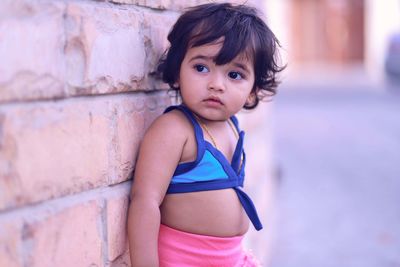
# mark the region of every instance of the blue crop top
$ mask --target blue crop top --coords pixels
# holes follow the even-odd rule
[[[254,205],[248,195],[242,190],[244,181],[245,154],[243,148],[243,144],[244,132],[239,130],[237,118],[233,115],[231,119],[239,134],[239,138],[230,164],[225,156],[204,138],[202,129],[191,111],[183,105],[171,106],[166,109],[164,113],[170,112],[171,110],[178,109],[184,114],[193,126],[197,145],[197,155],[195,161],[182,163],[178,165],[174,173],[169,186],[167,190],[167,194],[193,192],[222,189],[233,188],[237,194],[240,201],[246,213],[250,219],[256,230],[262,230],[262,225]]]

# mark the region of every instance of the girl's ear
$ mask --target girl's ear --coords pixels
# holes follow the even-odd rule
[[[173,85],[175,89],[176,88],[179,88],[179,78],[178,78]]]
[[[247,98],[245,104],[247,105],[245,106],[252,105],[255,103],[257,96],[256,97],[256,92],[252,91]]]

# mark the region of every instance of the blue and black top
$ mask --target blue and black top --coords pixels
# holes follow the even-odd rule
[[[201,127],[192,112],[186,106],[181,105],[177,106],[171,106],[166,109],[164,113],[170,112],[172,110],[176,109],[182,112],[193,126],[197,145],[197,155],[195,161],[182,163],[178,165],[171,180],[171,182],[167,190],[167,194],[194,192],[210,190],[214,190],[232,188],[234,189],[246,213],[250,219],[256,230],[261,230],[262,226],[255,207],[249,196],[242,190],[244,182],[245,173],[244,172],[246,158],[243,148],[243,144],[244,132],[239,130],[237,117],[233,116],[230,118],[239,134],[239,139],[236,146],[231,163],[229,163],[225,156],[209,142],[204,139],[203,132]]]

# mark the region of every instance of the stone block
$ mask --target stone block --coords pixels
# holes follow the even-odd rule
[[[40,1],[18,0],[5,0],[0,2],[0,103],[2,102],[37,99],[44,98],[57,98],[65,96],[64,86],[65,74],[65,61],[63,49],[65,41],[63,16],[66,4],[61,1]]]
[[[108,0],[114,3],[125,4],[136,5],[146,7],[153,9],[162,10],[172,10],[176,11],[181,12],[187,8],[192,7],[197,5],[206,4],[211,2],[210,0],[189,0],[185,1],[167,0]],[[248,1],[238,0],[231,0],[230,3],[242,4]],[[261,0],[249,0],[250,4],[254,5],[256,4],[260,4]],[[212,2],[226,2],[228,1],[222,0],[213,0]]]
[[[165,10],[174,10],[181,11],[185,8],[192,6],[197,5],[204,3],[208,3],[210,1],[204,0],[191,0],[185,1],[163,0],[111,0],[111,2],[123,4],[130,4],[142,6],[147,7],[154,9]]]
[[[130,267],[131,265],[129,251],[129,249],[126,249],[123,254],[114,260],[115,261],[110,262],[110,267]]]
[[[124,96],[116,96],[110,100],[110,105],[112,112],[112,121],[113,125],[111,129],[113,131],[109,146],[109,170],[114,170],[109,172],[108,180],[108,184],[114,184],[119,183],[131,178],[132,172],[135,164],[140,143],[146,130],[156,117],[160,115],[169,104],[169,98],[162,90],[160,93],[152,94],[136,94],[136,96],[130,95],[130,97]]]
[[[73,99],[50,103],[33,103],[4,106],[0,108],[0,172],[0,210],[87,190],[98,186],[107,184],[109,169],[109,142],[111,138],[109,105],[106,99]]]
[[[0,103],[42,99],[55,99],[78,95],[101,94],[139,90],[152,90],[156,88],[166,88],[165,85],[149,76],[165,47],[167,33],[169,29],[170,14],[161,15],[151,10],[145,10],[131,6],[114,5],[107,3],[97,3],[77,1],[65,2],[43,0],[39,1],[17,0],[13,1],[7,0],[0,3],[0,59]],[[143,12],[154,18],[155,23],[154,30],[149,20],[145,20]]]
[[[29,212],[26,217],[22,235],[23,235],[25,266],[36,267],[51,267],[56,266],[60,267],[81,266],[103,266],[103,254],[102,245],[104,238],[103,234],[102,211],[102,204],[94,200],[73,204],[75,205],[65,205],[63,198],[55,205],[47,203]]]
[[[143,81],[145,77],[146,54],[143,36],[141,32],[143,17],[142,13],[136,9],[120,6],[79,2],[68,2],[66,12],[66,44],[65,49],[68,92],[70,95],[95,94],[111,93],[145,88]]]
[[[153,94],[130,94],[91,98],[76,98],[54,102],[7,105],[0,108],[0,210],[24,205],[75,193],[106,185],[118,183],[129,179],[133,169],[139,144],[145,130],[149,125],[164,109],[168,103],[165,92]]]
[[[145,45],[146,57],[147,61],[145,72],[148,73],[153,73],[156,71],[159,61],[163,54],[169,46],[169,43],[167,39],[168,34],[172,26],[175,22],[177,18],[178,13],[166,12],[157,12],[150,10],[143,12],[144,18],[142,31]],[[164,84],[153,75],[147,75],[145,82],[149,88],[168,89],[168,85]]]
[[[0,266],[15,267],[22,266],[21,250],[22,246],[21,237],[22,222],[19,218],[5,215],[0,215]]]
[[[127,249],[127,220],[127,216],[129,201],[129,197],[131,185],[130,181],[121,185],[118,185],[118,188],[113,188],[112,192],[106,194],[106,214],[107,236],[107,242],[108,260],[111,262],[119,257],[124,254]]]
[[[145,130],[146,129],[151,125],[151,124],[165,109],[165,108],[171,104],[170,98],[166,95],[164,94],[163,93],[164,97],[154,98],[156,97],[149,97],[145,99],[145,103],[146,111],[147,111],[144,115]]]
[[[109,145],[110,157],[109,166],[112,171],[108,177],[108,184],[115,184],[126,180],[130,178],[135,164],[140,142],[143,136],[145,129],[145,114],[149,111],[145,110],[145,95],[143,94],[134,97],[116,97],[109,103],[112,110],[112,136]]]

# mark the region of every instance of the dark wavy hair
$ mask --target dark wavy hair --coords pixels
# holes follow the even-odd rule
[[[243,108],[248,109],[254,109],[262,99],[267,96],[273,96],[279,83],[277,79],[276,74],[285,68],[278,65],[278,48],[280,44],[274,34],[260,17],[256,9],[245,5],[234,5],[227,3],[210,3],[191,8],[182,14],[172,28],[168,36],[170,47],[165,52],[160,60],[156,73],[165,82],[174,90],[179,94],[179,87],[175,87],[178,80],[181,64],[187,51],[191,47],[196,47],[217,42],[221,38],[223,38],[223,45],[215,59],[216,65],[223,65],[228,63],[233,60],[236,56],[243,53],[253,61],[255,74],[255,82],[251,92],[253,96],[251,103],[246,103]]]

